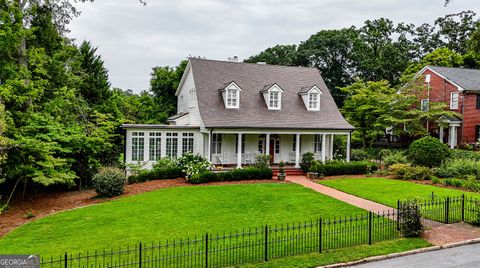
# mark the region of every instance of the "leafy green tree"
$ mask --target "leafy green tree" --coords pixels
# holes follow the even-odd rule
[[[356,29],[352,28],[337,30],[323,30],[313,35],[298,47],[298,58],[297,63],[306,66],[312,66],[319,69],[326,84],[330,90],[338,106],[342,106],[344,101],[345,95],[339,88],[344,87],[352,83],[355,75],[355,64],[352,53],[354,46],[358,37],[358,33]]]
[[[252,56],[245,60],[245,62],[250,63],[264,62],[268,64],[275,65],[283,65],[288,66],[297,65],[297,45],[277,45],[267,49],[260,53],[256,55]]]
[[[435,20],[435,24],[438,28],[438,32],[443,42],[442,46],[444,46],[458,53],[463,54],[467,53],[468,49],[468,41],[472,32],[475,31],[477,22],[475,19],[476,13],[470,10],[454,14],[450,14],[439,18]]]
[[[458,53],[447,48],[439,48],[428,54],[418,61],[410,64],[403,73],[400,80],[404,83],[408,82],[413,78],[415,74],[427,65],[449,67],[458,67],[463,65],[463,60],[462,55]]]
[[[183,60],[177,67],[173,68],[168,66],[162,67],[154,67],[152,70],[150,84],[150,90],[153,94],[155,98],[155,104],[160,106],[167,116],[161,121],[156,123],[163,123],[166,118],[174,114],[176,109],[176,100],[175,93],[180,82],[182,76],[187,64],[187,60]]]
[[[104,63],[100,56],[96,54],[97,50],[90,42],[85,41],[79,46],[80,74],[78,75],[82,76],[81,82],[78,86],[79,94],[91,105],[97,105],[105,101],[109,98],[111,93],[110,88],[110,83],[108,79],[108,70],[104,67]]]

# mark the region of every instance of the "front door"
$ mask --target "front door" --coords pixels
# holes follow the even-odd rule
[[[274,162],[275,152],[275,145],[276,139],[270,139],[270,145],[269,143],[270,149],[269,147],[270,159],[270,163],[273,163]]]

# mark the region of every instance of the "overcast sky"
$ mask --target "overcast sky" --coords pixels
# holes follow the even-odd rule
[[[442,0],[275,0],[146,0],[149,5],[143,6],[136,0],[97,0],[93,3],[79,4],[82,14],[71,23],[69,36],[78,42],[89,39],[98,49],[105,62],[113,86],[133,90],[137,92],[148,89],[151,68],[155,66],[175,66],[189,55],[224,60],[231,56],[238,55],[241,60],[277,44],[297,44],[322,29],[333,29],[362,24],[364,20],[385,17],[397,22],[403,21],[418,24],[425,22],[432,23],[437,17],[469,9],[480,13],[480,0],[453,0],[446,8]]]

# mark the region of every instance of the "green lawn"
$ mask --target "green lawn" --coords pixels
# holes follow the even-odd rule
[[[480,197],[480,194],[468,192],[465,192],[458,190],[427,185],[418,184],[413,182],[396,180],[383,178],[355,178],[347,179],[336,179],[320,181],[321,184],[340,190],[344,192],[380,203],[393,207],[397,207],[397,200],[404,200],[412,198],[419,198],[424,199],[430,197],[433,191],[436,196],[458,196],[464,194],[467,196]]]
[[[22,226],[0,239],[1,253],[38,253],[43,257],[58,256],[64,252],[75,253],[107,248],[116,248],[136,244],[140,241],[147,242],[155,242],[209,233],[236,231],[248,227],[260,227],[267,223],[276,224],[298,222],[312,219],[334,217],[364,212],[360,209],[328,197],[298,185],[289,184],[266,183],[262,184],[228,185],[220,186],[197,186],[168,188],[87,207],[59,213]]]
[[[268,262],[253,264],[248,264],[240,267],[246,268],[269,267],[313,267],[342,262],[346,262],[358,260],[369,257],[411,250],[431,246],[428,242],[418,238],[411,238],[407,239],[398,239],[387,241],[379,242],[372,245],[363,245],[352,247],[337,249],[322,253],[312,253],[272,260]]]

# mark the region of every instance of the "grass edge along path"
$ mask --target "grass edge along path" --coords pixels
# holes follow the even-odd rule
[[[276,259],[267,262],[241,265],[236,267],[248,268],[273,267],[313,267],[326,265],[330,264],[348,262],[370,257],[407,251],[430,246],[432,245],[421,238],[402,238],[393,240],[378,242],[371,245],[362,245],[351,247],[336,249],[321,253],[312,253]]]
[[[460,190],[429,185],[420,184],[412,182],[385,178],[340,178],[338,179],[334,179],[319,181],[318,183],[344,192],[359,197],[386,205],[392,207],[397,207],[397,200],[405,200],[415,198],[426,199],[431,197],[432,191],[436,197],[453,197],[463,195],[480,198],[480,193],[465,192]]]

